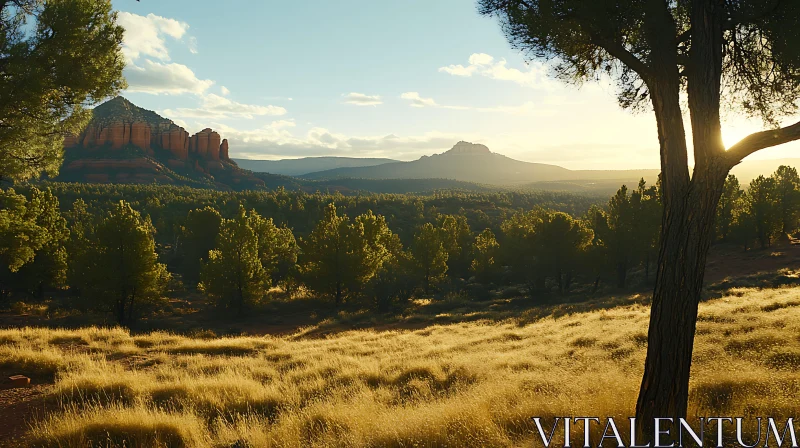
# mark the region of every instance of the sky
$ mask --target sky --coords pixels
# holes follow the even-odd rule
[[[651,112],[634,114],[618,107],[614,86],[602,81],[578,86],[566,85],[552,78],[546,65],[529,59],[509,45],[496,20],[478,15],[475,0],[414,0],[392,1],[358,0],[230,0],[226,2],[199,0],[112,0],[120,23],[126,30],[123,52],[127,62],[125,74],[129,87],[122,95],[141,107],[155,111],[193,133],[210,127],[229,140],[231,158],[276,159],[316,156],[380,157],[407,160],[445,151],[461,140],[486,144],[492,151],[523,161],[557,164],[572,169],[621,169],[658,168],[659,160],[655,120]],[[727,146],[762,127],[762,122],[726,112],[723,134]],[[763,151],[750,157],[768,159],[800,156],[800,142]]]

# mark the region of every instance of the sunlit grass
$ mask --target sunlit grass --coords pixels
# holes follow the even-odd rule
[[[61,409],[40,422],[30,432],[32,445],[68,447],[105,446],[268,447],[303,447],[514,446],[531,442],[536,435],[530,416],[594,415],[624,418],[632,414],[645,354],[648,308],[625,299],[620,306],[600,310],[597,303],[555,309],[551,315],[538,319],[529,316],[430,326],[412,331],[353,331],[312,338],[310,329],[285,337],[192,338],[160,332],[133,336],[121,329],[48,330],[38,329],[0,330],[0,365],[23,373],[34,372],[56,378],[48,398]],[[724,297],[701,304],[691,384],[690,415],[793,416],[800,393],[800,288],[764,290],[736,289]]]

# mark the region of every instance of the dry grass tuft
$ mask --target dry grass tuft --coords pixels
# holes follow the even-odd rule
[[[48,330],[30,328],[0,331],[0,366],[46,375],[56,379],[49,398],[61,409],[37,424],[30,434],[32,446],[73,448],[90,446],[239,447],[387,447],[422,446],[497,447],[529,445],[537,438],[530,416],[597,415],[625,418],[633,412],[647,341],[648,308],[631,298],[619,298],[615,307],[592,303],[582,309],[576,304],[554,308],[553,314],[535,319],[536,311],[527,312],[523,319],[487,320],[428,326],[417,331],[351,331],[314,339],[314,327],[285,337],[188,337],[160,332],[134,336],[121,329]],[[800,395],[800,338],[800,287],[771,290],[738,289],[734,294],[701,303],[691,383],[690,415],[794,415]]]
[[[79,414],[69,412],[52,418],[34,428],[29,441],[29,445],[44,448],[81,447],[136,448],[198,448],[210,446],[204,422],[192,414],[175,414],[139,407],[128,408],[122,407],[108,407],[83,411]]]

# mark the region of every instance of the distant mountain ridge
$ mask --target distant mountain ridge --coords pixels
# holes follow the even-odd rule
[[[491,151],[487,146],[463,141],[457,143],[448,151],[407,162],[386,158],[319,157],[277,160],[229,159],[228,142],[212,129],[206,129],[191,136],[173,121],[135,105],[125,98],[117,97],[94,108],[92,121],[81,134],[65,138],[65,156],[60,175],[54,180],[74,182],[107,183],[163,183],[215,189],[256,190],[283,188],[310,192],[319,191],[405,193],[418,193],[450,189],[469,191],[488,191],[502,189],[569,191],[577,193],[612,193],[623,184],[633,186],[643,177],[650,185],[656,181],[659,170],[572,170],[556,165],[520,161]],[[800,166],[800,159],[760,160],[744,161],[732,170],[744,186],[759,175],[770,175],[779,165]]]
[[[307,157],[296,159],[268,160],[242,159],[232,159],[241,167],[256,172],[270,173],[291,176],[300,176],[316,172],[339,168],[365,167],[397,162],[398,160],[383,158],[363,158],[341,157]]]
[[[626,170],[622,171],[608,170],[570,170],[556,165],[519,161],[503,155],[492,152],[484,145],[460,141],[445,153],[423,156],[417,160],[409,162],[393,162],[372,166],[338,168],[306,174],[299,177],[316,180],[346,178],[381,179],[410,179],[437,178],[501,186],[521,186],[526,184],[562,181],[602,181],[617,180],[621,182],[637,182],[642,178],[651,183],[657,179],[659,170]]]

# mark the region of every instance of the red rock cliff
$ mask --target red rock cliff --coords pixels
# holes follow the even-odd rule
[[[189,152],[211,160],[220,160],[221,138],[219,134],[207,127],[190,138],[189,145]]]
[[[108,146],[114,151],[130,144],[153,154],[154,146],[169,151],[176,159],[187,160],[190,153],[196,154],[202,158],[210,160],[229,160],[227,140],[221,141],[220,135],[208,127],[191,137],[185,129],[167,121],[154,126],[145,122],[138,121],[131,123],[116,121],[102,128],[94,125],[88,127],[82,136],[66,136],[63,144],[66,148],[78,146],[90,149]]]
[[[221,160],[225,160],[226,161],[230,160],[228,150],[229,152],[229,148],[227,139],[223,139],[221,144],[220,147],[220,151],[219,156]]]

